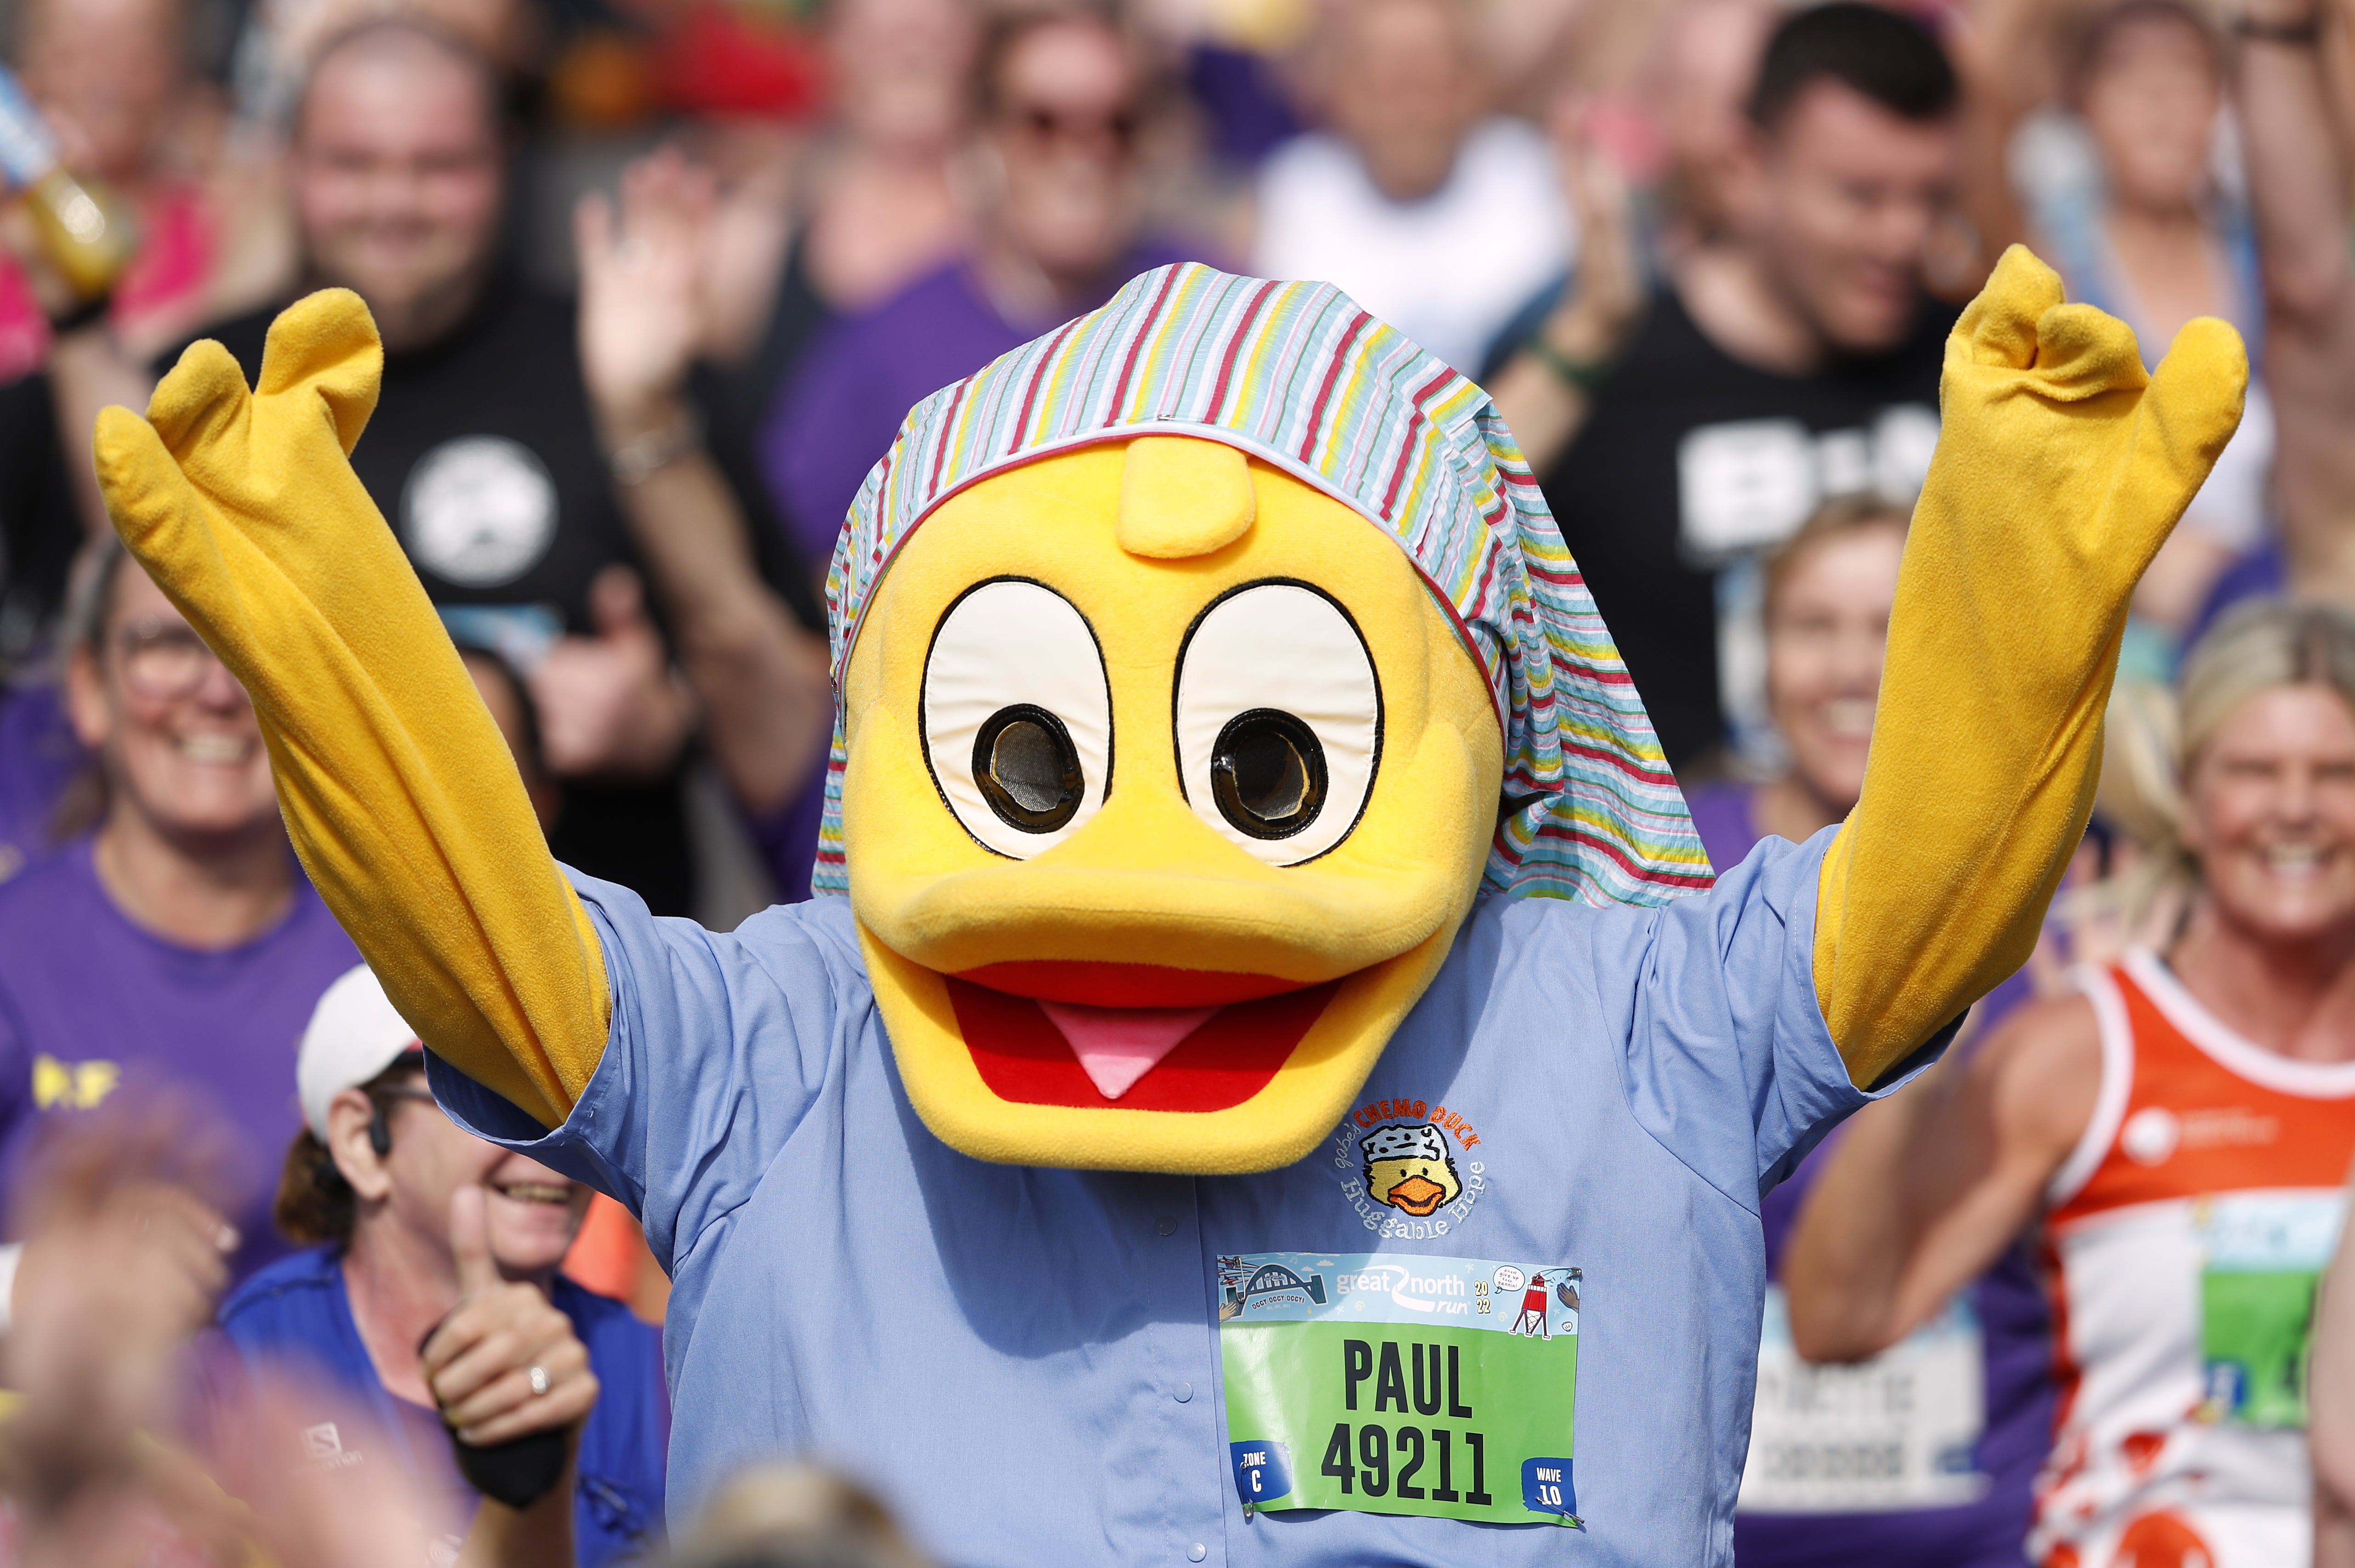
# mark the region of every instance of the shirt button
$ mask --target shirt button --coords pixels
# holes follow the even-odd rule
[[[1159,1234],[1166,1237],[1174,1234],[1178,1227],[1178,1222],[1173,1216],[1164,1215],[1157,1220],[1156,1228]]]
[[[1179,1382],[1173,1387],[1173,1396],[1179,1403],[1188,1403],[1193,1396],[1194,1389],[1190,1382]]]
[[[1202,1543],[1197,1542],[1190,1545],[1188,1551],[1188,1557],[1190,1562],[1200,1563],[1207,1557],[1207,1547]]]

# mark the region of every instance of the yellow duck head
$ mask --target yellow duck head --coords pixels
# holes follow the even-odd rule
[[[1296,1160],[1346,1114],[1393,1032],[1435,974],[1481,885],[1646,903],[1707,883],[1710,874],[1640,708],[1517,451],[1479,391],[1324,285],[1277,284],[1178,266],[1137,278],[1110,305],[921,404],[855,504],[829,584],[841,704],[816,887],[849,895],[876,995],[911,1104],[935,1135],[972,1156],[1015,1163],[1210,1174],[1265,1170]],[[1448,1177],[1401,1167],[1396,1179],[1420,1193]]]

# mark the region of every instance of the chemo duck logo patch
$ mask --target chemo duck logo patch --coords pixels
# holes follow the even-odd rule
[[[1344,1192],[1368,1230],[1384,1237],[1424,1238],[1446,1234],[1468,1218],[1486,1184],[1486,1162],[1468,1157],[1481,1140],[1466,1117],[1421,1100],[1390,1099],[1369,1102],[1345,1118],[1333,1139],[1332,1161]]]

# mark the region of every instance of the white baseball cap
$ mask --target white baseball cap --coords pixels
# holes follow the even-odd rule
[[[324,1142],[328,1136],[328,1107],[337,1093],[367,1084],[408,1052],[421,1048],[417,1032],[396,1012],[370,968],[362,963],[336,979],[323,993],[300,1040],[297,1066],[298,1098],[307,1128]]]

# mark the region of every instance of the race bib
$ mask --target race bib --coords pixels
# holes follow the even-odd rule
[[[1581,1270],[1567,1266],[1411,1255],[1267,1253],[1220,1257],[1221,1356],[1233,1478],[1245,1510],[1316,1509],[1435,1516],[1494,1522],[1578,1524],[1572,1464]]]
[[[1975,1450],[1984,1425],[1984,1369],[1981,1330],[1966,1299],[1958,1295],[1936,1319],[1876,1358],[1852,1365],[1818,1365],[1802,1361],[1792,1345],[1785,1293],[1769,1285],[1762,1329],[1751,1444],[1737,1504],[1741,1510],[1766,1513],[1845,1513],[1906,1510],[1967,1504],[1985,1495],[1989,1479],[1975,1468]]]
[[[2205,1395],[2195,1414],[2203,1421],[2254,1427],[2303,1429],[2307,1424],[2307,1368],[2316,1287],[2337,1244],[2343,1205],[2338,1193],[2230,1193],[2202,1200],[2193,1215],[2200,1253],[2200,1340]]]

